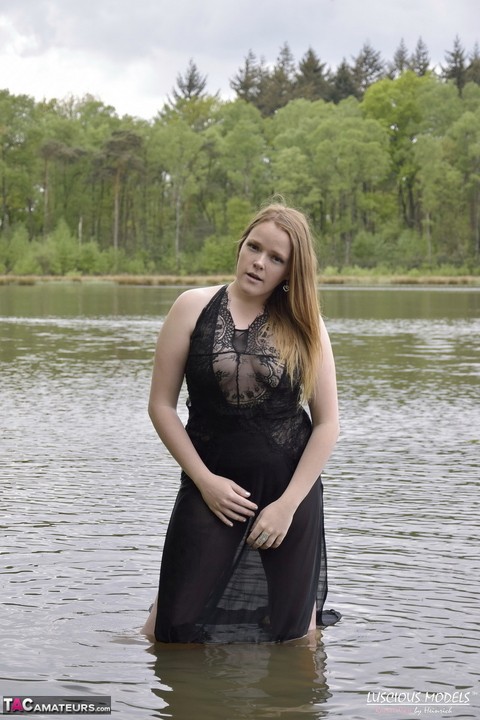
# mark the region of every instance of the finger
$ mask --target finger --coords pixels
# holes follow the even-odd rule
[[[234,490],[239,494],[245,497],[246,498],[250,497],[251,493],[243,487],[232,481],[231,485]]]
[[[248,499],[250,497],[251,493],[240,486],[232,482],[232,488],[236,494],[241,496],[242,500],[242,504],[246,507],[253,508],[251,509],[256,509],[259,507],[254,502]]]
[[[225,499],[225,505],[229,504],[228,505],[231,509],[235,511],[252,517],[255,515],[256,505],[250,502],[243,499],[237,495],[236,497]]]
[[[252,517],[256,516],[254,511],[249,509],[242,506],[239,506],[235,504],[229,508],[230,512],[235,512],[233,513],[241,514],[244,518],[248,517]]]
[[[219,511],[213,510],[214,514],[225,524],[230,527],[233,527],[233,522],[221,512]]]
[[[269,542],[271,535],[268,531],[264,530],[259,533],[257,532],[256,536],[251,546],[254,549],[265,548],[266,550],[270,546]]]
[[[249,535],[246,541],[248,545],[253,546],[258,538],[262,531],[258,526],[258,518],[257,520],[252,527]]]
[[[237,494],[233,501],[241,507],[247,509],[251,512],[254,513],[258,508],[258,506],[254,503],[238,495]]]
[[[221,509],[213,509],[213,511],[221,520],[227,524],[232,525],[231,521],[234,520],[235,521],[246,522],[247,518],[246,516],[250,516],[251,515],[250,511],[247,511],[243,509],[235,508],[231,508],[225,507]]]
[[[236,512],[232,510],[229,510],[224,512],[228,512],[228,517],[229,519],[243,522],[246,522],[247,518],[243,515]]]

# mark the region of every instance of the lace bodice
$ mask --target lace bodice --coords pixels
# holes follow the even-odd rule
[[[267,316],[265,312],[257,317],[247,329],[240,330],[236,328],[229,310],[227,292],[225,292],[221,301],[215,329],[212,353],[212,362],[214,373],[220,388],[227,402],[238,407],[243,406],[250,406],[266,400],[272,389],[278,387],[284,372],[284,366],[280,361],[267,328]]]
[[[190,350],[186,368],[189,414],[188,430],[193,440],[211,441],[227,432],[238,430],[260,433],[276,446],[283,445],[296,451],[298,445],[303,446],[310,432],[310,421],[299,402],[299,385],[290,381],[275,346],[274,339],[268,325],[268,311],[264,312],[256,318],[247,329],[236,329],[229,309],[227,288],[223,287],[209,302],[200,315],[191,339]]]

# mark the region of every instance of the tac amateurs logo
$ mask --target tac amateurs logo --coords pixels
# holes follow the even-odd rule
[[[111,710],[111,698],[107,696],[87,696],[71,698],[67,698],[59,696],[15,696],[4,696],[2,699],[2,714],[91,714],[110,714]]]

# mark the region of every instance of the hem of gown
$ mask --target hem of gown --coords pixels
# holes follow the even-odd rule
[[[271,639],[266,632],[259,631],[258,625],[254,624],[243,626],[240,634],[238,626],[230,627],[228,625],[219,623],[212,626],[204,625],[200,631],[199,627],[193,637],[188,638],[189,632],[182,637],[178,636],[173,640],[158,640],[156,637],[156,642],[162,642],[168,644],[196,644],[200,645],[213,644],[225,645],[236,644],[278,644],[294,642],[308,636],[311,631],[309,630],[306,634],[296,637],[279,640]],[[317,612],[316,619],[316,628],[323,628],[336,624],[342,617],[341,613],[332,609]]]
[[[323,610],[317,613],[317,627],[326,627],[337,623],[342,617],[341,613],[335,610],[331,609],[329,610]]]

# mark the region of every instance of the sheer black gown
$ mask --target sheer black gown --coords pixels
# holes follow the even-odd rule
[[[327,572],[323,520],[322,487],[320,477],[296,511],[288,533],[278,549],[252,550],[245,542],[253,521],[236,522],[230,527],[221,522],[206,505],[193,481],[182,471],[181,484],[166,535],[161,565],[155,637],[158,641],[184,643],[277,642],[305,636],[316,601],[318,624],[333,624],[339,614],[322,612],[327,590]],[[311,433],[311,421],[299,402],[299,387],[291,384],[280,361],[267,328],[267,313],[258,316],[247,330],[236,330],[229,310],[227,289],[224,285],[201,312],[192,336],[186,370],[189,417],[186,427],[188,434],[207,467],[216,474],[232,479],[251,493],[250,499],[261,509],[279,497],[288,484]]]

